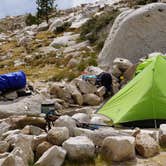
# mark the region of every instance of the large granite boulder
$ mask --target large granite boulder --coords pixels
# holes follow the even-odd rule
[[[137,62],[142,56],[146,56],[150,53],[157,51],[162,52],[166,52],[165,41],[166,43],[166,29],[165,31],[166,23],[166,4],[162,3],[154,3],[142,7],[138,9],[126,11],[120,14],[116,20],[106,41],[104,47],[99,56],[99,62],[101,66],[105,67],[109,67],[112,63],[115,58],[120,57],[128,59],[132,61],[133,62]]]

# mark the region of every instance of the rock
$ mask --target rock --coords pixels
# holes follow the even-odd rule
[[[142,7],[135,10],[131,10],[121,13],[115,21],[108,38],[106,42],[105,43],[104,47],[99,56],[99,62],[101,66],[110,66],[115,58],[118,56],[118,57],[122,57],[130,60],[135,63],[136,62],[143,56],[147,56],[148,54],[153,52],[156,51],[162,52],[166,52],[165,42],[166,40],[165,28],[166,26],[166,4],[162,3],[151,3],[153,4],[146,5]],[[150,28],[152,27],[157,27],[155,28]]]
[[[89,129],[81,128],[75,127],[74,130],[74,134],[75,138],[77,136],[85,136],[92,140],[91,138],[93,137],[94,133],[94,131]]]
[[[105,124],[104,119],[98,116],[95,116],[91,118],[90,122],[91,124],[95,124],[98,125],[96,124],[102,125],[106,125],[106,122]]]
[[[72,43],[74,45],[70,45],[70,46],[65,48],[63,52],[65,54],[67,54],[72,52],[79,51],[82,49],[84,49],[84,48],[89,46],[89,41],[85,41],[80,43],[74,43],[76,44]]]
[[[166,124],[161,124],[159,130],[159,142],[161,146],[166,146]]]
[[[49,130],[47,138],[49,142],[55,145],[62,145],[63,142],[69,138],[69,131],[67,127],[54,127]]]
[[[109,127],[102,127],[104,128],[99,128],[99,129],[94,131],[94,133],[91,138],[93,140],[94,144],[98,146],[102,146],[103,141],[106,137],[113,136],[123,136],[123,134],[113,128]]]
[[[45,125],[45,120],[43,118],[39,117],[35,117],[21,116],[13,116],[9,118],[9,121],[12,127],[12,129],[21,129],[28,125],[33,125],[31,126],[39,127],[43,129],[45,129],[46,123]]]
[[[75,92],[77,91],[73,92],[72,96],[75,103],[81,105],[83,104],[83,97],[79,91]]]
[[[63,85],[58,83],[55,83],[51,85],[50,90],[50,94],[53,95],[54,95],[54,96],[69,102],[69,104],[72,99],[72,95],[67,85]]]
[[[37,135],[39,136],[34,136],[33,140],[32,141],[32,150],[34,150],[35,151],[38,145],[42,143],[43,142],[47,141],[47,134],[45,133],[46,134]]]
[[[67,33],[66,35],[64,32],[64,36],[61,36],[54,39],[54,40],[50,45],[50,46],[55,47],[63,47],[61,46],[65,47],[67,46],[71,46],[75,44],[76,44],[76,40],[78,39],[79,35],[80,34],[76,34],[72,35]]]
[[[0,153],[3,153],[8,152],[9,148],[9,143],[5,141],[0,141]]]
[[[120,78],[118,77],[122,76],[122,72],[118,67],[118,65],[113,65],[112,72],[112,73],[116,78]]]
[[[57,18],[57,20],[56,18],[50,26],[48,31],[55,32],[56,32],[56,30],[57,28],[62,26],[64,23],[61,19]]]
[[[75,58],[71,58],[73,59],[70,59],[67,65],[68,68],[73,68],[77,66],[80,62],[80,60]]]
[[[38,25],[37,31],[39,32],[42,31],[46,31],[48,28],[48,24],[46,22],[42,22],[42,23]]]
[[[37,158],[41,157],[45,151],[46,151],[53,146],[53,145],[46,141],[43,142],[37,146],[36,150],[36,154]]]
[[[38,49],[39,52],[45,55],[46,53],[46,55],[51,54],[55,54],[56,56],[57,49],[53,48],[55,47],[48,46],[46,47],[42,47]]]
[[[55,145],[55,146],[52,147],[47,150],[39,159],[35,164],[34,166],[56,166],[54,165],[58,166],[62,166],[63,163],[65,159],[66,153],[66,151],[62,148]]]
[[[15,100],[18,96],[16,91],[12,92],[10,92],[5,94],[5,98],[9,100]]]
[[[72,29],[78,29],[79,28],[89,20],[89,18],[83,18],[79,20],[75,20],[75,21],[71,23],[73,24],[69,27]]]
[[[99,105],[101,101],[101,100],[97,95],[93,94],[84,94],[83,97],[84,104],[91,105],[92,106]]]
[[[59,117],[61,118],[59,118],[54,122],[54,126],[57,127],[67,127],[69,130],[69,135],[72,136],[73,136],[74,132],[75,131],[73,131],[76,126],[76,124],[75,120],[74,120],[70,117],[66,115],[62,116]]]
[[[90,66],[86,68],[85,71],[86,72],[91,75],[98,75],[103,72],[105,71],[101,69],[101,68],[93,66]]]
[[[0,101],[0,118],[5,118],[14,115],[35,115],[35,116],[40,114],[41,112],[41,105],[45,99],[44,97],[39,94],[35,95],[32,95],[28,97],[23,98],[20,100],[16,100],[15,102],[11,101],[6,102]]]
[[[84,113],[77,113],[73,115],[72,118],[77,121],[80,122],[85,123],[89,123],[90,119],[89,115]]]
[[[132,66],[132,64],[128,59],[120,58],[116,58],[113,62],[113,64],[117,66],[117,67],[120,71],[124,71],[128,69],[128,68]]]
[[[24,134],[31,135],[39,135],[43,133],[45,133],[43,132],[45,131],[40,128],[32,125],[28,125],[24,127],[21,132]]]
[[[27,166],[29,165],[25,165],[23,161],[20,157],[14,156],[13,154],[9,154],[7,157],[0,159],[0,166]]]
[[[18,134],[22,131],[18,129],[15,130],[10,130],[2,134],[2,139],[4,139],[10,135],[13,135]]]
[[[157,142],[150,136],[147,134],[137,134],[136,139],[136,149],[141,156],[146,157],[144,158],[152,157],[157,154],[159,153],[159,146]]]
[[[67,140],[63,143],[63,148],[66,149],[68,157],[70,158],[68,159],[75,160],[81,160],[81,161],[90,159],[94,157],[95,151],[95,147],[92,141],[86,137],[84,136],[78,136],[76,137],[72,137]]]
[[[75,84],[80,91],[80,92],[84,94],[94,93],[98,90],[97,89],[95,86],[84,80],[80,79],[76,78],[78,79],[74,79],[72,83],[73,84]]]
[[[102,154],[105,159],[109,161],[111,160],[114,161],[119,162],[126,161],[130,160],[135,159],[135,138],[130,136],[116,136],[114,137],[108,137],[104,139],[102,147]],[[123,151],[122,149],[123,146]]]
[[[132,79],[134,77],[137,65],[133,65],[127,69],[124,73],[123,75],[126,80],[128,81]]]
[[[103,86],[99,88],[98,88],[96,93],[99,97],[103,97],[106,92],[105,87]]]
[[[16,148],[16,147],[21,149],[22,150],[24,155],[25,155],[25,159],[27,162],[35,160],[34,159],[34,155],[32,149],[32,143],[33,137],[31,136],[21,134],[17,134],[15,135],[11,135],[10,137],[10,135],[4,140],[6,141],[11,145],[9,146]]]
[[[8,131],[10,131],[8,130],[12,127],[11,126],[10,124],[3,121],[3,122],[0,123],[0,136],[2,136],[2,134]]]

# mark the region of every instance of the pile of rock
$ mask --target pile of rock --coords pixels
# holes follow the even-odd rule
[[[105,93],[105,89],[106,88],[102,87],[97,88],[95,84],[95,80],[91,81],[86,81],[80,77],[75,79],[70,83],[55,83],[51,84],[50,89],[50,94],[55,98],[59,98],[71,104],[76,104],[81,105],[86,104],[84,105],[89,105],[93,106],[98,105],[103,101],[103,97]]]
[[[91,122],[93,118],[98,116],[102,119],[104,124],[105,119],[101,116],[96,114],[90,116],[87,114],[80,113],[74,115],[71,117],[66,115],[60,117],[55,121],[54,126],[51,130],[47,133],[41,128],[34,125],[29,125],[27,120],[24,119],[24,125],[20,126],[18,122],[20,122],[22,118],[17,117],[14,123],[14,117],[12,118],[2,120],[0,124],[0,164],[4,166],[12,165],[15,166],[26,166],[31,163],[32,165],[34,162],[34,158],[37,159],[35,166],[44,166],[42,165],[52,166],[55,161],[57,166],[60,166],[64,163],[65,159],[71,160],[82,161],[87,161],[91,159],[94,159],[97,154],[101,155],[106,162],[122,162],[122,163],[126,161],[135,160],[137,154],[145,158],[152,157],[160,153],[159,143],[165,146],[166,144],[165,137],[166,139],[165,124],[161,125],[159,131],[143,130],[119,130],[109,127],[102,127],[98,129],[92,130],[84,128],[77,128],[75,119],[81,122]]]

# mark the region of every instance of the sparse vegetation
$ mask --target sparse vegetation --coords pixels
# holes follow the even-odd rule
[[[101,31],[109,25],[109,24],[113,24],[113,23],[115,19],[119,14],[120,12],[118,10],[115,10],[111,11],[105,12],[98,16],[94,16],[81,27],[81,34],[80,36],[81,40],[89,40],[91,44],[93,44],[97,45],[97,49],[100,50],[103,46],[105,40],[108,34],[108,32],[103,32]],[[102,35],[100,35],[100,32],[102,32]]]
[[[34,24],[39,24],[39,22],[36,16],[35,16],[30,13],[31,14],[28,14],[25,20],[26,25],[29,26],[33,25]]]

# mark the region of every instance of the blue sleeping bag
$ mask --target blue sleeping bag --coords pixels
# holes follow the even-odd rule
[[[25,87],[26,85],[26,76],[24,72],[23,71],[20,71],[16,72],[5,74],[0,75],[0,90],[1,92],[5,92],[7,91],[20,89]]]

